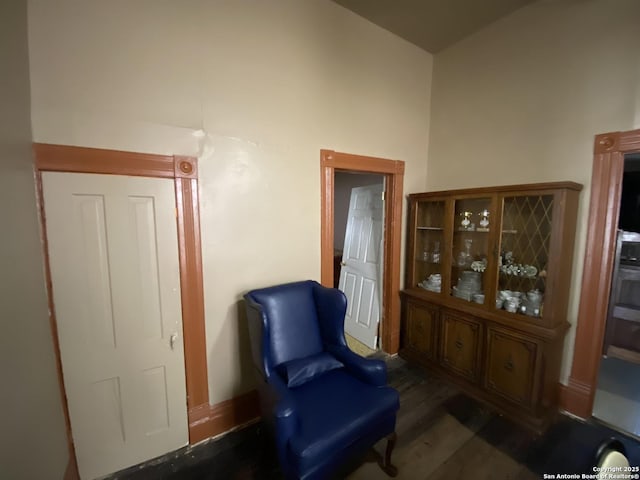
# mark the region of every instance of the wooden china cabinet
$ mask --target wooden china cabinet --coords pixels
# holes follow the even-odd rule
[[[569,325],[566,318],[571,274],[578,199],[582,186],[571,181],[409,194],[409,224],[405,289],[402,294],[401,356],[410,362],[416,363],[452,381],[467,393],[492,406],[517,422],[539,432],[544,431],[557,409],[557,393],[564,338]]]

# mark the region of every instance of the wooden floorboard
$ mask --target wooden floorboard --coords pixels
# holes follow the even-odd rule
[[[563,416],[543,437],[536,436],[461,393],[454,387],[397,357],[387,358],[389,384],[400,392],[400,405],[396,426],[398,440],[392,461],[399,469],[398,480],[426,479],[431,480],[458,479],[504,479],[525,480],[542,479],[544,473],[591,473],[595,451],[600,442],[618,433],[596,424],[581,423]],[[226,479],[237,480],[256,479],[265,480],[281,478],[275,457],[272,441],[260,422],[216,440],[202,443],[113,475],[110,480],[167,479]],[[343,478],[350,480],[389,480],[375,462],[363,463],[358,461]],[[622,436],[632,466],[640,463],[640,442]],[[383,440],[374,447],[380,455],[384,451],[386,444]]]
[[[425,478],[432,480],[447,480],[453,478],[465,478],[477,480],[492,480],[496,478],[520,480],[518,476],[522,467],[519,463],[478,436],[472,436],[456,449],[454,453],[440,463],[436,470]]]

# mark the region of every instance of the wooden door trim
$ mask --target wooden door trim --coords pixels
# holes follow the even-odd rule
[[[51,275],[48,242],[44,204],[44,197],[41,172],[36,166],[35,171],[36,199],[38,207],[41,235],[41,242],[43,253],[45,281],[47,294],[49,317],[49,322],[51,331],[54,350],[57,375],[60,391],[65,422],[67,441],[67,446],[69,453],[69,460],[64,475],[64,480],[78,480],[80,479],[78,470],[68,409],[68,403],[64,386],[63,375],[60,351],[57,324],[54,307]]]
[[[204,308],[204,299],[200,231],[197,159],[193,157],[160,155],[61,145],[35,143],[33,147],[41,224],[42,240],[45,257],[45,274],[49,299],[50,320],[57,366],[70,447],[71,464],[76,462],[72,441],[68,408],[65,395],[51,283],[42,192],[42,172],[46,171],[124,175],[173,179],[175,186],[179,255],[186,384],[190,444],[203,440],[199,435],[202,431],[200,410],[212,408],[209,403]],[[69,474],[66,478],[76,478]]]
[[[605,328],[614,260],[614,256],[625,154],[640,151],[640,129],[634,131],[605,133],[595,137],[590,205],[589,210],[587,238],[572,367],[568,385],[561,387],[560,397],[562,409],[583,418],[589,418],[592,413]]]
[[[326,150],[321,150],[321,282],[326,287],[333,287],[334,223],[334,183],[336,171],[345,171],[382,174],[386,176],[386,188],[384,246],[383,310],[380,335],[383,348],[387,353],[394,354],[398,352],[400,340],[400,260],[402,225],[404,162],[402,161],[370,157]]]
[[[171,156],[112,150],[60,145],[34,143],[33,148],[36,162],[36,166],[39,171],[48,171],[103,174],[112,174],[151,177],[171,178],[175,177],[174,165],[175,157]]]

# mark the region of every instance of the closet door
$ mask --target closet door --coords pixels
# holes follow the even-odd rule
[[[177,449],[188,443],[188,434],[175,197],[173,180],[166,179],[87,174],[45,172],[42,176],[46,228],[53,295],[64,381],[74,442],[80,475],[84,479],[99,477]]]

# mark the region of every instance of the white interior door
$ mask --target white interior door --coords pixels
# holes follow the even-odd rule
[[[123,176],[45,172],[43,176],[44,205],[55,310],[66,395],[79,471],[82,479],[99,477],[141,462],[188,444],[188,434],[175,197],[173,180]]]
[[[384,208],[382,193],[384,188],[382,184],[353,188],[351,193],[339,285],[339,289],[345,293],[348,302],[345,320],[345,332],[374,350],[377,346],[377,338],[381,307],[380,282],[382,275],[382,239]]]

